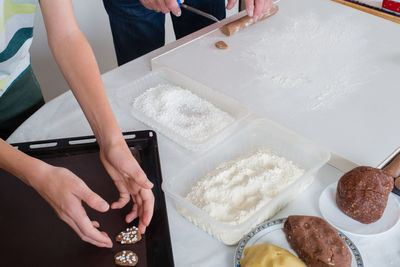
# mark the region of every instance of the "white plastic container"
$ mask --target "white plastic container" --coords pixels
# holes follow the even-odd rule
[[[175,206],[180,213],[189,220],[222,242],[227,245],[234,245],[250,230],[258,224],[272,217],[289,202],[304,191],[313,181],[315,172],[329,160],[330,156],[329,152],[320,148],[311,142],[271,121],[263,119],[259,119],[252,122],[210,151],[191,164],[187,166],[177,175],[164,180],[162,187],[166,194],[172,199]],[[302,176],[247,220],[241,224],[235,225],[219,222],[187,200],[185,198],[193,186],[210,171],[213,170],[222,162],[233,160],[263,148],[268,149],[272,152],[293,161],[297,165],[305,170],[304,176]]]
[[[125,113],[133,116],[144,123],[148,125],[158,132],[166,136],[178,144],[192,151],[199,152],[204,152],[216,145],[228,137],[236,130],[239,123],[250,114],[249,110],[233,99],[214,90],[179,73],[166,68],[161,68],[117,90],[116,94],[119,106],[123,109]],[[216,107],[232,116],[234,121],[215,134],[210,136],[205,140],[201,142],[195,142],[186,138],[179,133],[174,131],[166,125],[161,124],[134,107],[133,103],[136,98],[147,90],[161,84],[167,84],[179,86],[190,91],[196,95],[209,102]]]

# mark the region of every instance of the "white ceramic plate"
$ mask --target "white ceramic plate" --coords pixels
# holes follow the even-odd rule
[[[400,204],[392,193],[389,196],[387,206],[381,218],[377,222],[369,224],[363,224],[351,218],[342,212],[337,206],[335,198],[336,198],[337,181],[327,187],[321,194],[319,201],[319,207],[323,216],[326,220],[337,228],[345,232],[360,236],[368,236],[381,234],[390,230],[397,224],[400,219]]]
[[[286,239],[285,234],[282,229],[286,218],[281,219],[273,220],[265,222],[259,225],[253,229],[240,240],[236,249],[234,257],[234,267],[240,267],[240,262],[238,261],[242,258],[244,250],[247,246],[263,243],[270,243],[285,249],[296,255],[296,254],[291,248],[289,244]],[[352,254],[352,262],[351,267],[364,267],[363,261],[360,253],[357,248],[354,244],[347,236],[342,233],[338,231],[339,236],[343,239],[349,248]]]

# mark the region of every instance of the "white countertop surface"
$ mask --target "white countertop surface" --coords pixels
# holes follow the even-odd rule
[[[131,131],[149,128],[122,110],[118,105],[115,93],[118,88],[151,72],[151,58],[159,57],[153,61],[154,67],[162,65],[176,70],[239,101],[254,112],[271,119],[325,147],[329,150],[360,164],[376,166],[400,145],[400,125],[396,115],[400,113],[400,94],[398,78],[400,69],[400,28],[397,24],[330,1],[308,0],[284,0],[279,3],[280,9],[276,15],[228,38],[213,30],[217,25],[212,25],[200,31],[150,53],[103,75],[103,82],[122,131]],[[46,104],[22,125],[17,130],[7,141],[11,143],[88,135],[92,134],[89,126],[71,92],[67,92]],[[167,201],[175,266],[232,266],[235,247],[227,247],[179,215],[173,205]],[[390,231],[372,238],[349,236],[360,250],[365,266],[400,266],[400,225]],[[324,188],[339,178],[343,173],[326,164],[317,174],[315,181],[303,194],[277,214],[274,218],[285,217],[291,214],[305,214],[321,216],[318,207],[318,199]],[[160,156],[164,180],[176,174],[182,166],[196,159],[194,155],[187,153],[176,144],[160,134],[158,136]],[[227,50],[217,50],[213,45],[216,40],[223,40],[231,47]]]

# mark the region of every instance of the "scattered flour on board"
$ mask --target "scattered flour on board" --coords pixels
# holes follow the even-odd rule
[[[244,62],[250,62],[260,84],[282,91],[286,94],[297,94],[301,102],[307,105],[306,109],[313,110],[328,106],[339,98],[353,92],[361,84],[372,79],[371,74],[379,71],[372,64],[368,64],[370,58],[368,45],[363,35],[368,30],[366,25],[346,25],[347,19],[343,19],[340,15],[335,15],[328,18],[321,18],[319,14],[310,13],[306,15],[300,15],[290,18],[281,28],[265,27],[261,35],[241,53],[240,60]]]
[[[189,91],[178,86],[167,84],[161,84],[147,90],[136,98],[133,103],[133,107],[142,112],[147,116],[162,124],[164,127],[169,128],[177,134],[184,137],[193,142],[203,142],[223,129],[234,121],[233,117],[217,108],[212,104]]]
[[[191,190],[185,198],[217,220],[226,223],[234,225],[242,223],[255,213],[296,180],[304,174],[304,170],[298,167],[291,161],[283,157],[278,156],[267,150],[259,150],[245,157],[220,164],[216,169],[206,174]]]

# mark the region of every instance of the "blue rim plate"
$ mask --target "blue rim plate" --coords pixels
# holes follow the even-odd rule
[[[288,218],[280,218],[282,219],[271,220],[260,224],[254,228],[240,240],[237,247],[235,251],[234,260],[234,267],[240,267],[239,261],[242,257],[245,247],[259,243],[268,242],[286,249],[295,255],[297,254],[291,249],[289,244],[286,240],[285,234],[282,230],[284,222]],[[359,251],[355,245],[346,235],[339,231],[338,232],[339,236],[343,239],[348,247],[352,253],[352,267],[364,267],[363,261],[361,255]]]

